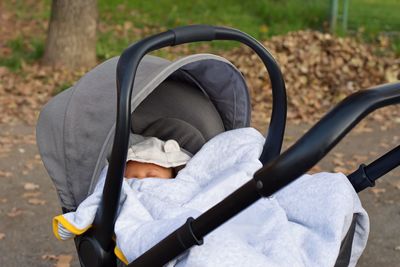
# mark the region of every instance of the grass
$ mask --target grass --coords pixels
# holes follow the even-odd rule
[[[53,94],[54,96],[71,87],[72,85],[73,87],[73,83],[68,81],[62,83],[54,89]]]
[[[18,36],[18,37],[7,42],[7,47],[9,47],[12,51],[11,55],[7,57],[0,57],[0,65],[8,67],[11,70],[15,72],[19,71],[24,63],[30,63],[39,60],[42,56],[44,52],[44,41],[41,39],[36,39],[38,38],[30,39],[28,43],[22,36]]]
[[[132,21],[135,27],[148,29],[156,31],[161,27],[165,29],[190,24],[201,24],[222,25],[237,28],[248,33],[258,39],[265,39],[273,35],[287,33],[285,32],[307,28],[316,28],[321,29],[327,14],[327,5],[324,1],[314,0],[303,1],[291,0],[280,1],[272,0],[267,1],[263,0],[246,1],[230,0],[197,0],[193,1],[179,0],[174,1],[170,0],[152,1],[100,0],[99,5],[101,20],[108,24],[122,24],[128,21]],[[227,42],[213,42],[212,47],[219,49],[228,49],[238,44]],[[122,49],[135,40],[139,39],[144,36],[133,36],[129,39],[122,39],[118,46]],[[112,47],[116,41],[104,38],[107,43],[106,47]]]
[[[330,0],[253,0],[249,1],[235,0],[195,0],[191,1],[181,0],[137,1],[125,0],[99,0],[98,4],[101,24],[98,34],[97,53],[99,59],[103,60],[119,54],[131,43],[153,33],[179,26],[191,24],[203,24],[222,25],[237,28],[261,40],[276,35],[302,29],[311,29],[322,30],[326,28],[329,14]],[[369,42],[375,42],[382,31],[391,37],[392,43],[392,48],[400,56],[400,21],[399,16],[400,4],[399,0],[349,0],[349,32],[356,32]],[[32,62],[42,57],[44,46],[45,32],[43,31],[39,37],[36,32],[28,41],[21,36],[7,42],[7,46],[12,49],[13,53],[5,58],[0,58],[0,65],[4,65],[14,70],[20,69],[23,62]],[[19,0],[4,0],[9,10],[14,10],[18,19],[28,21],[36,20],[47,21],[50,16],[50,0],[27,1]],[[233,42],[211,42],[211,50],[229,49],[239,44]],[[343,0],[338,0],[341,8]]]
[[[358,27],[365,27],[366,32],[373,33],[378,33],[383,31],[387,32],[392,31],[400,31],[400,19],[399,15],[400,9],[400,2],[397,0],[350,0],[349,3],[349,26],[353,28]]]
[[[349,0],[349,13],[348,26],[351,31],[361,31],[365,40],[370,42],[376,41],[379,35],[385,35],[389,37],[391,41],[391,45],[396,54],[400,56],[400,1],[396,0]]]
[[[160,31],[160,27],[164,29],[191,24],[204,24],[223,25],[237,28],[248,33],[258,39],[265,39],[275,35],[283,34],[292,31],[309,28],[319,30],[327,29],[330,7],[330,0],[254,0],[250,1],[230,0],[196,0],[192,1],[180,0],[139,1],[117,0],[99,0],[100,19],[107,24],[118,24],[122,25],[128,21],[132,22],[134,27],[151,30],[146,32],[155,32]],[[366,42],[376,42],[378,35],[382,32],[388,33],[392,42],[392,48],[400,56],[400,39],[399,35],[400,23],[399,15],[400,5],[399,0],[349,0],[349,32],[357,32]],[[138,35],[114,39],[109,37],[110,33],[106,33],[99,36],[98,54],[105,58],[111,55],[117,55],[132,42],[145,36]],[[238,44],[223,42],[212,42],[212,48],[219,49],[229,49]],[[342,9],[343,0],[339,0],[339,8]]]

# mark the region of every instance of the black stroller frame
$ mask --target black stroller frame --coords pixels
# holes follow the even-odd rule
[[[74,239],[82,266],[116,266],[116,259],[113,252],[114,247],[113,234],[123,177],[131,127],[131,97],[137,68],[142,58],[149,52],[165,47],[201,41],[224,40],[232,40],[241,42],[254,50],[266,66],[272,84],[273,100],[273,110],[266,140],[260,160],[263,164],[262,168],[256,172],[253,178],[222,201],[195,219],[189,217],[186,223],[127,266],[162,266],[195,245],[201,245],[205,236],[241,211],[261,198],[270,196],[302,175],[320,160],[359,122],[370,113],[381,107],[400,103],[400,82],[382,85],[350,95],[327,114],[301,138],[284,153],[280,154],[283,141],[286,119],[286,94],[284,81],[280,69],[271,55],[258,41],[246,34],[235,29],[202,25],[192,25],[178,28],[148,37],[127,48],[120,57],[117,67],[117,93],[118,97],[116,127],[110,162],[100,206],[91,229],[83,235]],[[362,165],[348,177],[357,192],[374,185],[374,181],[400,164],[400,145],[367,166]],[[349,265],[346,259],[340,266]]]

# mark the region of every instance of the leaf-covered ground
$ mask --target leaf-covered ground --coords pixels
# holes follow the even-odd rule
[[[359,90],[400,79],[400,57],[391,52],[389,48],[390,44],[387,38],[381,37],[379,44],[372,46],[358,41],[354,38],[342,38],[314,31],[299,31],[271,38],[263,43],[276,59],[282,70],[286,85],[288,97],[288,120],[296,123],[305,122],[309,123],[314,122],[345,97]],[[70,86],[84,74],[86,70],[80,69],[71,71],[42,67],[39,60],[34,60],[37,48],[32,44],[33,36],[44,38],[46,31],[46,20],[38,18],[31,20],[19,19],[17,11],[2,6],[3,11],[0,15],[0,54],[0,59],[14,60],[17,71],[10,66],[0,66],[0,122],[7,123],[22,121],[34,124],[41,106],[54,95]],[[268,76],[262,63],[254,53],[246,48],[240,47],[233,50],[219,53],[233,62],[244,74],[249,85],[254,109],[253,117],[254,123],[268,123],[271,107],[271,93]],[[113,31],[120,36],[149,34],[152,30],[147,28],[135,28],[132,23],[125,22],[123,26],[100,23],[99,31]],[[194,48],[189,46],[181,46],[165,49],[157,54],[172,59],[176,57],[197,52],[206,52],[210,50],[208,44]],[[385,128],[398,122],[398,108],[390,108],[376,113],[372,117]]]
[[[385,83],[398,81],[400,77],[400,57],[396,57],[393,53],[388,52],[388,41],[382,38],[380,46],[372,46],[358,42],[353,38],[339,38],[331,35],[313,31],[300,31],[274,37],[262,43],[269,50],[281,67],[286,84],[289,108],[288,119],[296,123],[305,122],[311,123],[318,119],[343,98],[357,91]],[[246,48],[239,48],[227,53],[227,57],[233,61],[246,76],[250,86],[255,109],[268,117],[271,104],[271,92],[268,77],[261,62],[253,52]],[[386,127],[395,122],[389,118],[399,117],[398,108],[392,108],[377,113],[372,118],[379,122],[385,122]]]

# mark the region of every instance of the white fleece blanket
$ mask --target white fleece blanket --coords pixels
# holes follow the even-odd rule
[[[357,219],[350,264],[354,267],[366,245],[369,231],[369,219],[357,195],[346,177],[339,173],[321,173],[313,175],[304,175],[271,197],[259,200],[248,208],[204,238],[204,245],[193,248],[167,265],[169,266],[188,266],[192,267],[221,266],[317,266],[334,266],[338,255],[341,243],[351,224],[354,213]],[[115,254],[125,263],[131,262],[184,223],[188,217],[196,217],[220,201],[251,178],[255,171],[262,166],[258,159],[265,140],[259,132],[251,128],[244,128],[223,133],[210,140],[188,163],[175,179],[159,179],[155,178],[137,179],[124,179],[117,221],[115,225],[116,244]],[[53,221],[54,234],[60,239],[68,239],[87,230],[92,224],[101,196],[107,170],[107,166],[103,171],[93,194],[80,204],[76,212],[72,212],[55,217]]]

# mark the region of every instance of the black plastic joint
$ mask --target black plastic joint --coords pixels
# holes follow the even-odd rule
[[[349,176],[349,179],[353,185],[357,193],[368,187],[374,187],[375,185],[375,181],[371,180],[368,176],[365,169],[366,167],[366,165],[365,164],[361,164],[358,169]]]
[[[180,228],[178,233],[177,236],[180,243],[183,247],[187,249],[192,247],[194,245],[202,245],[203,243],[203,238],[200,239],[196,237],[193,231],[192,226],[192,220],[193,222],[195,218],[189,217],[184,225]]]
[[[104,250],[96,239],[89,235],[90,236],[79,236],[75,238],[75,243],[77,250],[81,267],[116,267],[116,258],[113,250],[107,251]]]
[[[215,29],[213,26],[205,25],[193,25],[189,26],[184,26],[175,28],[170,30],[174,33],[175,37],[175,39],[173,45],[177,45],[187,43],[202,41],[210,41],[215,40],[216,36],[215,35]]]
[[[270,197],[271,194],[275,192],[270,190],[272,190],[272,188],[275,188],[275,184],[273,184],[269,183],[267,187],[265,183],[270,182],[263,179],[263,174],[262,169],[259,169],[253,176],[253,180],[252,178],[253,183],[253,187],[260,197]]]

